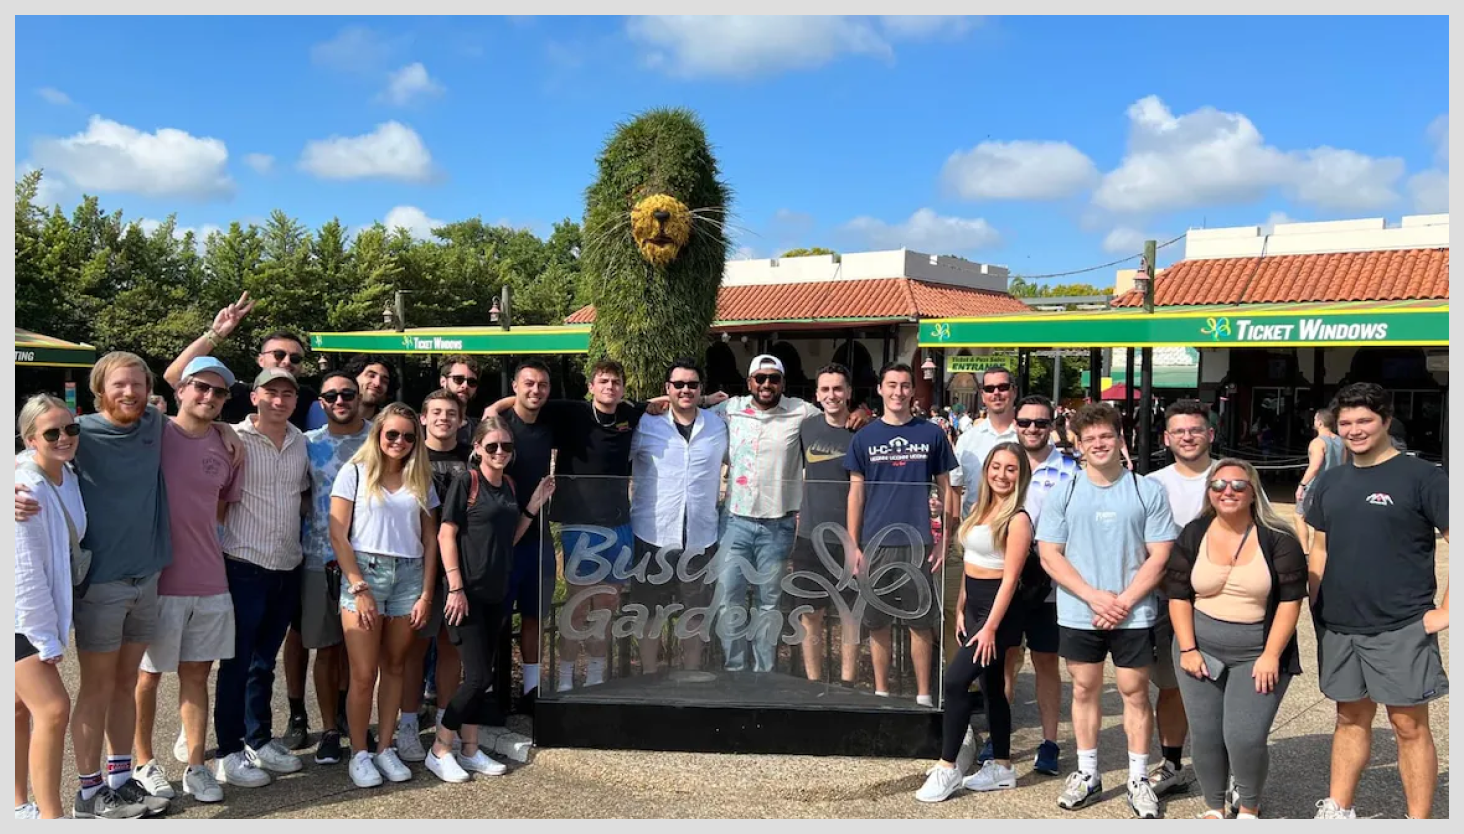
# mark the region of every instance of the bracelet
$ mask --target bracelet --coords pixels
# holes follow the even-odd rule
[[[526,507],[521,510],[521,515],[525,518],[531,520],[536,520],[538,512],[530,512]]]
[[[1194,652],[1198,651],[1197,647],[1193,647],[1188,649],[1181,649],[1181,654],[1185,653]]]
[[[214,347],[218,347],[220,336],[211,326],[204,334],[204,338],[208,340]]]
[[[455,589],[449,589],[448,592],[449,595],[454,594],[463,593],[465,592],[463,588],[459,588]]]

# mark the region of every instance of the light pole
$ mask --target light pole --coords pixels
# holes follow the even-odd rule
[[[490,311],[490,322],[500,324],[503,331],[507,332],[511,330],[511,295],[509,285],[505,283],[499,296],[494,298]],[[507,397],[510,391],[509,366],[511,357],[504,355],[500,361],[501,390],[500,397]]]
[[[1154,394],[1153,385],[1153,347],[1147,345],[1141,349],[1141,360],[1143,365],[1139,422],[1139,466],[1141,474],[1147,474],[1151,467],[1151,438]],[[1156,240],[1148,240],[1145,244],[1145,250],[1139,273],[1135,279],[1143,294],[1144,310],[1149,316],[1154,312]],[[1130,383],[1132,382],[1133,370],[1130,366],[1129,373]]]
[[[405,296],[410,290],[399,289],[395,291],[393,304],[385,306],[383,310],[383,319],[388,327],[393,327],[398,333],[404,333],[406,329]],[[397,402],[404,402],[405,382],[405,367],[404,354],[396,353],[395,372],[397,376]]]

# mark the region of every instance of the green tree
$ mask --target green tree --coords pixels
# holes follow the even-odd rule
[[[795,248],[784,252],[780,257],[785,258],[825,255],[834,255],[839,254],[833,250],[821,247],[813,247],[809,248]]]

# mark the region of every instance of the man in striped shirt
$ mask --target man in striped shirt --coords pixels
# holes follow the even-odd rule
[[[266,368],[255,379],[251,397],[258,411],[235,426],[246,450],[241,501],[230,506],[225,521],[222,541],[230,590],[235,609],[236,637],[234,657],[220,664],[214,717],[218,748],[217,778],[221,783],[258,788],[272,781],[266,772],[289,773],[301,770],[302,762],[272,737],[271,700],[275,662],[300,599],[300,568],[303,557],[299,533],[301,516],[309,510],[311,472],[304,434],[290,422],[300,390],[293,376],[282,368]]]

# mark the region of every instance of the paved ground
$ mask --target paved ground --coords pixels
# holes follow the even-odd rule
[[[539,751],[504,777],[446,786],[418,765],[412,782],[364,791],[353,788],[343,765],[317,767],[307,761],[305,770],[262,789],[227,788],[225,803],[204,806],[184,797],[176,801],[172,816],[184,818],[638,818],[1042,818],[1067,816],[1055,806],[1062,779],[1032,774],[1029,763],[1039,739],[1030,667],[1018,682],[1013,755],[1020,760],[1018,789],[997,794],[961,794],[940,805],[918,804],[912,797],[930,761],[554,750]],[[1315,641],[1308,617],[1303,617],[1301,636],[1304,675],[1291,686],[1274,729],[1266,817],[1310,818],[1316,800],[1326,796],[1333,708],[1317,691],[1314,673]],[[1405,811],[1391,733],[1381,713],[1374,731],[1373,757],[1357,795],[1360,816],[1401,818]],[[1075,816],[1132,818],[1121,792],[1126,777],[1120,704],[1109,680],[1101,745],[1107,800]],[[1447,819],[1449,775],[1448,698],[1434,704],[1432,719],[1442,770],[1433,816]],[[183,772],[168,752],[177,733],[176,684],[169,679],[160,698],[157,745],[175,782]],[[1197,795],[1168,801],[1167,817],[1190,818],[1203,808]],[[1067,720],[1060,727],[1065,772],[1076,764]],[[1448,547],[1440,542],[1439,582],[1448,581]],[[277,685],[277,716],[286,714],[282,682]],[[75,663],[66,663],[71,688],[75,690]],[[68,774],[68,791],[77,789],[72,774]],[[1448,632],[1442,641],[1447,666]]]

